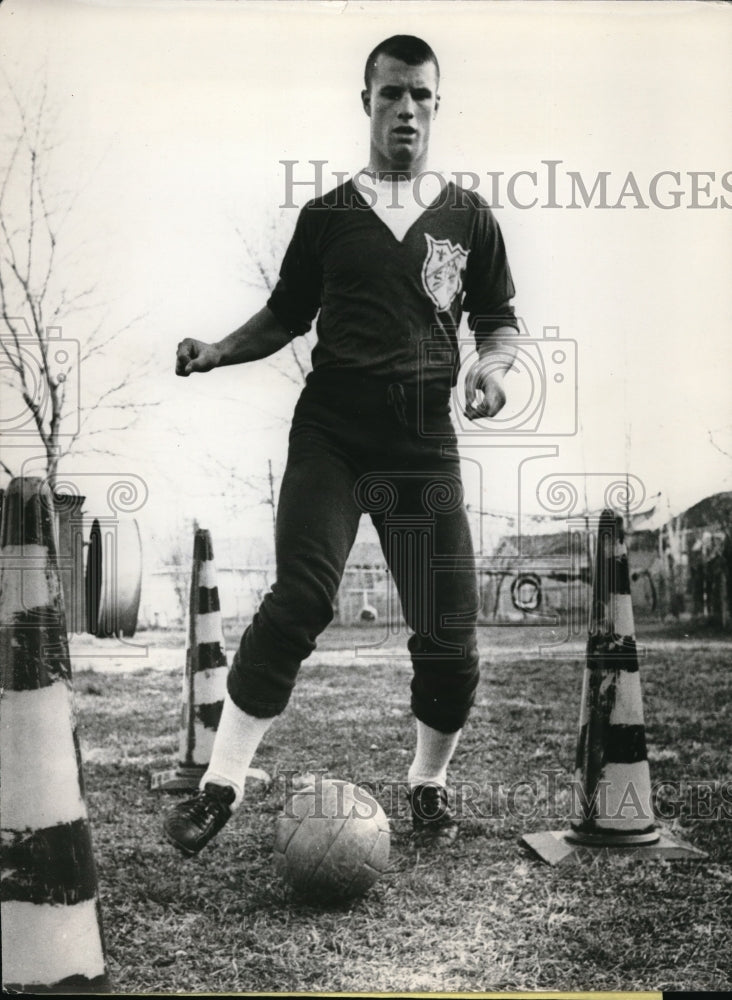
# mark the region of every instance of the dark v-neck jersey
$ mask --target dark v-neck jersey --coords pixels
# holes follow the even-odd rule
[[[455,380],[459,350],[458,327],[464,310],[478,347],[500,326],[518,327],[511,301],[515,293],[500,228],[485,200],[449,182],[435,201],[416,218],[400,242],[368,204],[369,191],[360,191],[351,180],[303,206],[268,306],[281,323],[296,335],[307,332],[317,314],[317,341],[312,354],[313,369],[343,370],[404,383],[447,389]]]

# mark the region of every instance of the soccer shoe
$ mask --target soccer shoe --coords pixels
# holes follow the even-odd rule
[[[167,840],[188,857],[194,856],[212,839],[225,824],[232,814],[231,806],[235,797],[235,790],[230,786],[208,783],[195,796],[173,807],[165,817],[163,828]]]
[[[418,846],[446,847],[454,843],[458,834],[458,823],[449,805],[446,788],[433,784],[423,784],[410,789],[409,800],[412,814],[413,832],[413,842]]]

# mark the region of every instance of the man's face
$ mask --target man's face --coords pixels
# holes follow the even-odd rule
[[[416,171],[422,169],[426,163],[432,122],[439,106],[437,71],[433,62],[412,66],[392,57],[381,54],[377,59],[369,89],[362,92],[363,107],[370,118],[371,156],[371,168],[377,170],[403,170]]]

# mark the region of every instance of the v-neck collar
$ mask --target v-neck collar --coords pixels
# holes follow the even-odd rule
[[[420,210],[404,231],[400,238],[384,217],[376,209],[373,205],[369,204],[365,197],[361,194],[355,181],[357,177],[364,175],[370,179],[370,175],[361,169],[351,180],[354,193],[360,204],[371,211],[383,228],[387,230],[394,241],[401,245],[405,243],[412,229],[422,219],[426,212],[431,211],[442,199],[443,193],[448,182],[441,186],[439,191],[428,205],[422,207],[420,204]],[[378,184],[377,179],[374,184]],[[434,170],[433,174],[438,172]]]

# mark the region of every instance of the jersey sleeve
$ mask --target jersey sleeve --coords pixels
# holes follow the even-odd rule
[[[477,217],[473,241],[465,272],[463,308],[467,313],[469,326],[475,336],[478,351],[494,331],[503,326],[513,327],[518,331],[518,324],[511,301],[515,294],[515,289],[500,228],[487,204],[481,203],[476,207]]]
[[[321,294],[321,271],[319,260],[315,213],[306,205],[300,212],[294,233],[283,259],[278,280],[267,302],[267,306],[277,319],[295,336],[307,333],[320,308]]]

